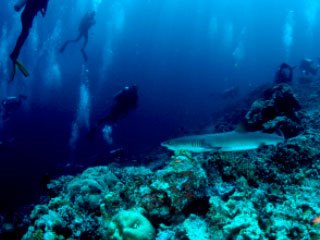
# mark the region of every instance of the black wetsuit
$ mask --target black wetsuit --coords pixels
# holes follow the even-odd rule
[[[22,30],[18,38],[14,49],[10,56],[10,57],[14,63],[17,59],[20,53],[22,47],[29,34],[30,29],[31,29],[34,17],[36,16],[39,11],[41,12],[44,17],[45,14],[47,9],[48,1],[50,0],[27,0],[23,11],[21,15]]]
[[[282,83],[288,83],[292,82],[293,76],[293,67],[292,67],[286,63],[282,63],[280,66],[280,67],[276,73],[275,80],[274,82],[277,84]]]
[[[69,43],[78,42],[82,37],[84,38],[84,42],[82,47],[81,50],[84,60],[87,61],[87,55],[85,51],[85,48],[88,42],[88,33],[90,28],[96,23],[95,20],[95,14],[94,12],[90,12],[85,15],[81,21],[80,25],[79,26],[79,33],[76,39],[71,40],[67,40],[60,49],[60,52],[63,52]]]
[[[8,97],[4,99],[1,101],[1,105],[3,112],[2,116],[4,120],[5,119],[8,118],[9,114],[17,110],[21,107],[23,100],[25,100],[27,97],[23,95],[18,95],[20,96],[14,96]]]
[[[110,112],[105,116],[99,119],[97,122],[96,126],[92,128],[89,132],[87,136],[89,139],[95,136],[97,131],[100,129],[105,125],[112,125],[119,121],[121,119],[125,117],[126,117],[129,112],[137,107],[138,101],[138,93],[137,88],[136,86],[132,86],[130,87],[126,87],[119,92],[114,98],[114,103],[111,108]]]
[[[126,116],[131,110],[136,108],[137,106],[138,96],[137,89],[136,85],[131,87],[126,87],[119,92],[114,98],[114,103],[109,114],[99,120],[100,125],[101,124],[113,124],[120,120],[122,118]]]
[[[319,63],[313,62],[312,60],[308,59],[303,59],[301,62],[300,67],[300,71],[302,76],[308,76],[312,75],[313,76],[317,75],[317,73],[319,69]]]

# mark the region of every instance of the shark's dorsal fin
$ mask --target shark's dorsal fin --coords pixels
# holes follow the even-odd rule
[[[234,130],[235,132],[242,133],[247,133],[248,131],[244,123],[242,122],[238,124]]]

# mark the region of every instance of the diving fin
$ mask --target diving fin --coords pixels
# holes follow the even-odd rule
[[[18,60],[17,60],[13,62],[13,67],[9,82],[12,82],[14,79],[16,73],[16,69],[18,66],[18,68],[24,76],[24,77],[28,77],[29,75],[29,73],[25,66]]]
[[[29,73],[25,66],[18,60],[16,60],[15,64],[24,76],[24,77],[28,77],[29,75]]]

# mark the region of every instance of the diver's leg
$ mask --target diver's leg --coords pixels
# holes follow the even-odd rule
[[[82,47],[81,50],[84,60],[87,61],[88,58],[86,53],[85,50],[86,45],[87,47],[88,39],[88,33],[86,34],[84,34],[84,42]]]
[[[88,41],[88,33],[84,34],[83,33],[84,40],[83,45],[81,50],[84,50],[87,45]]]
[[[60,53],[64,52],[65,49],[69,43],[69,40],[65,41],[65,42],[59,50]]]
[[[32,24],[33,17],[28,17],[26,14],[22,13],[21,19],[22,25],[22,29],[20,34],[16,42],[15,47],[11,54],[10,55],[11,60],[15,63],[20,53],[21,49],[29,34],[29,29],[31,28]]]
[[[59,50],[59,52],[62,52],[60,53],[64,52],[65,49],[69,43],[77,42],[81,39],[82,35],[83,34],[79,33],[78,37],[75,39],[65,41],[65,42]]]
[[[33,19],[36,13],[26,13],[26,11],[23,11],[22,15],[21,13],[21,18],[22,28],[21,32],[16,42],[14,50],[11,52],[10,57],[12,61],[13,68],[11,73],[10,80],[8,81],[13,81],[15,76],[16,70],[16,66],[17,60],[20,54],[21,49],[29,34],[29,31],[32,26]],[[22,65],[21,62],[20,65]]]

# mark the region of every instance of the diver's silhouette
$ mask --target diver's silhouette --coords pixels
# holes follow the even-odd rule
[[[30,29],[31,29],[34,17],[36,16],[38,12],[41,12],[42,16],[44,17],[46,13],[49,0],[22,0],[15,4],[14,8],[16,11],[20,11],[24,6],[21,16],[22,29],[20,34],[16,42],[15,47],[11,54],[10,53],[10,57],[14,65],[13,74],[12,72],[11,80],[13,80],[15,73],[15,68],[17,65],[20,70],[21,70],[24,75],[24,76],[28,76],[28,72],[18,60],[19,55],[22,47],[29,34]]]
[[[62,46],[59,51],[62,53],[65,49],[69,43],[78,42],[82,37],[84,38],[84,42],[82,48],[81,47],[81,52],[85,61],[87,61],[87,55],[85,51],[85,48],[88,42],[88,33],[90,28],[96,23],[95,18],[95,12],[93,11],[89,12],[88,11],[84,17],[83,17],[79,26],[79,33],[77,38],[72,40],[67,40]]]
[[[112,125],[119,121],[121,119],[125,117],[126,117],[129,112],[137,107],[138,97],[138,93],[136,85],[134,85],[130,87],[127,86],[122,89],[114,98],[114,102],[109,113],[103,117],[98,120],[95,127],[92,128],[89,132],[87,136],[89,139],[95,136],[97,131],[103,127],[105,125]]]
[[[2,117],[3,119],[7,119],[10,113],[14,112],[15,111],[20,108],[23,102],[23,101],[27,99],[27,96],[21,95],[21,94],[17,96],[12,96],[2,99],[1,104],[1,108],[3,112]]]
[[[274,82],[275,84],[284,83],[288,83],[292,82],[293,76],[293,70],[295,67],[295,66],[293,67],[286,63],[282,63],[276,73]]]
[[[320,67],[319,60],[318,58],[318,61],[314,61],[310,59],[307,58],[302,60],[299,67],[301,75],[302,76],[313,76],[317,75],[317,73]]]

